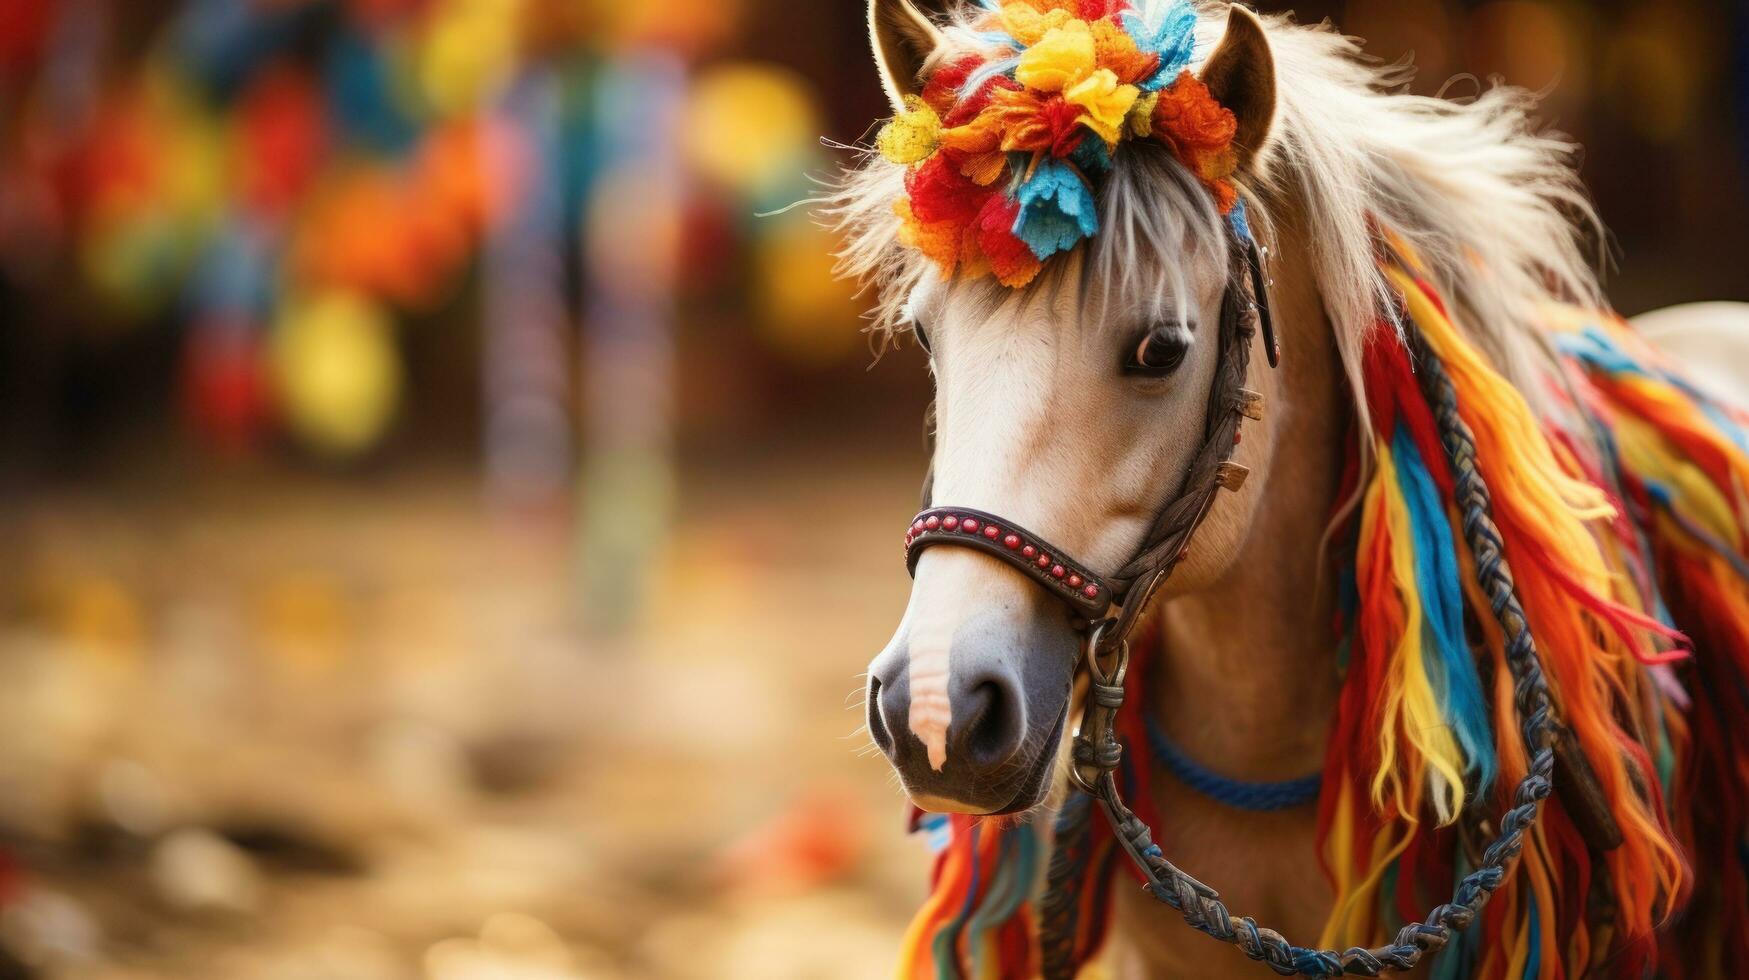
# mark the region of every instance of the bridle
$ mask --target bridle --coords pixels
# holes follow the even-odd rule
[[[1458,882],[1453,898],[1400,930],[1391,944],[1371,949],[1323,950],[1292,945],[1280,933],[1230,913],[1215,890],[1172,865],[1154,842],[1151,829],[1124,803],[1117,778],[1123,749],[1115,731],[1130,661],[1129,639],[1147,605],[1181,560],[1221,489],[1239,490],[1249,471],[1231,459],[1243,418],[1262,418],[1262,396],[1245,386],[1252,340],[1261,325],[1269,363],[1276,367],[1279,357],[1261,252],[1248,232],[1230,235],[1230,270],[1221,310],[1219,363],[1209,396],[1204,437],[1178,494],[1159,511],[1136,554],[1110,576],[1101,576],[1042,537],[995,514],[961,507],[928,505],[914,518],[904,537],[907,567],[913,572],[922,551],[937,544],[974,548],[1011,565],[1070,608],[1083,635],[1081,651],[1090,682],[1075,737],[1069,778],[1074,788],[1100,802],[1118,842],[1144,876],[1148,891],[1199,930],[1234,945],[1282,975],[1363,976],[1413,969],[1427,952],[1437,952],[1473,920],[1489,895],[1503,883],[1542,802],[1551,793],[1559,733],[1539,659],[1492,519],[1490,493],[1477,468],[1475,444],[1468,426],[1459,415],[1455,388],[1438,358],[1405,322],[1424,395],[1432,406],[1455,481],[1463,533],[1474,562],[1476,578],[1501,629],[1529,766],[1477,867]],[[1066,868],[1054,856],[1041,915],[1044,976],[1068,980],[1074,976],[1075,901],[1067,900]],[[1591,776],[1581,753],[1561,752],[1564,769]]]

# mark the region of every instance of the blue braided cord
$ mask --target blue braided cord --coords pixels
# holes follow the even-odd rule
[[[1299,974],[1310,976],[1339,976],[1343,974],[1343,968],[1339,960],[1332,952],[1300,947],[1289,947],[1295,969]]]
[[[1481,929],[1466,929],[1456,934],[1443,952],[1433,962],[1430,969],[1430,980],[1461,980],[1472,976],[1482,934]],[[1454,879],[1462,881],[1474,868],[1463,847],[1458,847],[1454,858],[1453,869]]]
[[[1227,806],[1253,812],[1276,811],[1315,802],[1320,794],[1322,773],[1279,782],[1256,782],[1233,779],[1208,770],[1187,756],[1167,738],[1155,719],[1149,716],[1145,720],[1150,747],[1162,765],[1176,778],[1194,790]]]

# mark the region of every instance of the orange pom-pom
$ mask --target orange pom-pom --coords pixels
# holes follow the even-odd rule
[[[987,187],[993,184],[1001,177],[1007,166],[1007,159],[1001,152],[994,151],[966,157],[960,168],[961,173],[981,186]]]
[[[1002,132],[1001,150],[1012,152],[1047,152],[1056,157],[1065,157],[1074,151],[1087,133],[1078,125],[1082,109],[1057,95],[1042,97],[1028,89],[996,91],[988,112]]]
[[[965,226],[954,221],[927,222],[919,221],[909,202],[902,200],[895,205],[895,211],[902,221],[898,237],[901,244],[914,249],[936,264],[944,278],[951,277],[961,254]]]
[[[1205,83],[1186,70],[1169,86],[1159,93],[1152,117],[1152,135],[1168,146],[1179,160],[1214,192],[1223,213],[1231,209],[1234,195],[1228,180],[1236,169],[1237,158],[1231,146],[1238,124],[1232,112],[1218,103]]]

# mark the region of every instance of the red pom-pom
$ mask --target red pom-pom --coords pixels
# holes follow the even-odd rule
[[[1125,0],[1077,0],[1076,8],[1079,19],[1090,22],[1105,18],[1116,18],[1125,6]]]
[[[906,190],[912,211],[919,221],[929,223],[950,221],[963,224],[969,223],[978,212],[989,192],[961,172],[962,159],[958,154],[943,150],[936,153],[906,176]]]
[[[1013,234],[1012,230],[1019,213],[1019,203],[1002,194],[992,194],[978,215],[976,225],[979,245],[998,280],[1007,286],[1016,287],[1029,283],[1039,271],[1040,263],[1025,243]]]
[[[1068,157],[1076,150],[1087,133],[1086,129],[1079,124],[1079,119],[1084,111],[1080,106],[1068,102],[1060,96],[1055,96],[1043,103],[1041,116],[1050,134],[1050,153],[1059,159]]]
[[[981,55],[969,54],[941,66],[928,79],[921,94],[922,99],[943,118],[947,117],[959,101],[959,92],[971,74],[984,63]]]

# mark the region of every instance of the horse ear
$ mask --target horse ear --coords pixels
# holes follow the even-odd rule
[[[1200,77],[1216,100],[1235,114],[1238,128],[1234,140],[1241,168],[1250,164],[1266,140],[1276,108],[1276,92],[1274,60],[1264,28],[1254,13],[1235,3],[1230,8],[1224,37],[1203,68]]]
[[[870,0],[868,18],[871,42],[883,86],[895,109],[903,109],[904,97],[919,94],[922,71],[927,60],[942,42],[941,32],[908,0]]]

